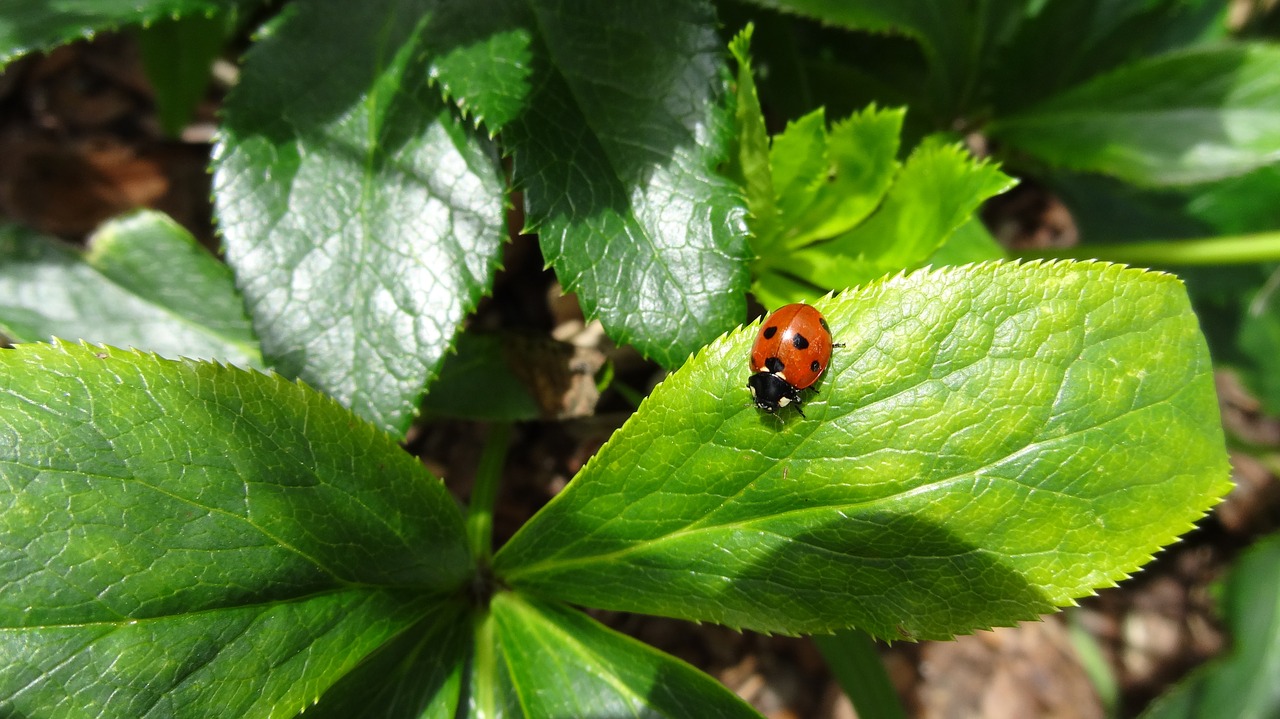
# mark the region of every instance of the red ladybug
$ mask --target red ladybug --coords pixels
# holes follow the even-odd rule
[[[811,306],[798,303],[779,308],[766,319],[753,346],[751,356],[751,368],[754,372],[747,381],[756,407],[772,414],[794,402],[802,417],[799,391],[811,387],[828,367],[833,347],[842,345],[833,345],[829,328],[823,316]]]

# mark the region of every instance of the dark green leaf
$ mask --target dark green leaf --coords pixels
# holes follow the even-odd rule
[[[990,87],[998,116],[1029,106],[1084,80],[1133,60],[1207,39],[1225,40],[1227,25],[1224,19],[1228,4],[1195,0],[1144,0],[1136,2],[1115,2],[1111,0],[1048,0],[1020,24],[1006,46],[1000,49],[984,82]]]
[[[529,22],[525,4],[509,0],[468,0],[468,2],[434,2],[431,11],[430,28],[422,39],[428,50],[429,73],[446,96],[466,114],[485,126],[491,135],[498,133],[511,121],[527,110],[532,92],[532,73],[534,41],[538,29]]]
[[[25,344],[0,355],[0,562],[0,694],[6,714],[36,716],[60,705],[102,716],[241,716],[298,713],[383,643],[443,610],[437,596],[458,589],[471,572],[460,513],[443,486],[381,431],[359,420],[326,396],[273,375],[102,347]]]
[[[858,2],[846,2],[842,0],[753,0],[754,4],[788,13],[792,13],[812,18],[827,24],[878,32],[894,32],[917,36],[923,34],[918,21],[924,3],[919,0],[866,0]]]
[[[665,381],[576,478],[496,555],[495,571],[510,586],[582,605],[664,615],[786,633],[815,633],[854,625],[882,637],[938,637],[1028,619],[1119,580],[1184,531],[1230,487],[1209,357],[1183,288],[1174,276],[1097,263],[1014,264],[990,263],[894,277],[817,303],[841,344],[805,415],[768,416],[748,405],[746,357],[756,328],[743,328],[718,341]]]
[[[961,117],[974,111],[980,96],[979,81],[993,54],[1021,20],[1025,9],[1025,0],[990,0],[986,2],[936,2],[932,0],[860,0],[854,3],[843,0],[752,0],[758,5],[812,17],[824,23],[859,30],[905,34],[919,42],[928,62],[930,71],[925,78],[930,113],[942,121]]]
[[[860,716],[875,717],[879,719],[906,719],[906,714],[874,642],[866,633],[858,630],[843,630],[832,635],[814,635],[811,639],[822,655],[832,673]]]
[[[455,719],[462,697],[464,675],[473,636],[470,617],[461,605],[443,602],[425,619],[383,646],[329,689],[314,706],[306,708],[304,716],[310,719],[349,719],[353,717],[377,717],[381,719]]]
[[[1254,389],[1269,412],[1280,411],[1280,296],[1280,271],[1273,271],[1269,279],[1255,292],[1242,313],[1237,341],[1239,349],[1252,364],[1250,378]],[[1250,288],[1247,284],[1237,288],[1244,295]]]
[[[1274,680],[1280,673],[1280,536],[1274,535],[1261,541],[1238,560],[1224,586],[1222,612],[1231,631],[1234,645],[1223,658],[1203,668],[1155,703],[1142,715],[1143,719],[1192,719],[1198,717],[1280,717],[1280,685]]]
[[[1206,187],[1199,188],[1190,195],[1186,207],[1186,213],[1205,222],[1216,232],[1223,235],[1253,233],[1280,229],[1280,202],[1275,201],[1280,195],[1280,164],[1272,164],[1261,168],[1242,176],[1221,181]]]
[[[408,427],[426,383],[435,375],[461,321],[489,287],[504,236],[501,173],[491,147],[454,117],[430,85],[420,39],[434,1],[384,0],[362,5],[358,14],[337,0],[300,3],[248,54],[241,82],[227,102],[225,133],[216,155],[216,204],[230,262],[236,271],[267,356],[282,373],[300,378],[334,396],[374,423],[398,434]]]
[[[80,38],[91,37],[95,31],[112,29],[127,25],[136,25],[166,18],[195,15],[211,16],[231,10],[260,4],[260,0],[59,0],[55,2],[11,2],[0,8],[0,67],[28,52],[46,49]]]
[[[204,95],[210,79],[213,61],[218,57],[235,26],[236,13],[229,11],[206,16],[200,15],[161,20],[137,32],[139,51],[155,94],[156,109],[162,127],[170,136],[177,136],[190,119],[192,113]]]
[[[691,719],[761,716],[722,685],[687,664],[635,640],[608,629],[575,610],[511,593],[501,593],[494,598],[491,607],[496,627],[495,632],[512,690],[519,698],[522,717],[687,717]]]
[[[748,5],[746,0],[717,0],[717,10],[726,29],[738,28],[754,22],[753,47],[759,62],[755,80],[772,116],[778,120],[799,118],[820,107],[825,108],[827,117],[846,117],[874,102],[884,107],[912,107],[911,120],[921,120],[927,115],[919,101],[925,90],[928,74],[919,44],[901,35],[862,33],[852,37],[848,31],[805,18]]]
[[[1051,164],[1072,169],[1104,173],[1135,183],[1147,185],[1174,185],[1208,181],[1241,174],[1280,159],[1280,72],[1280,47],[1263,44],[1234,44],[1172,53],[1136,62],[1060,94],[1025,112],[993,123],[988,129],[994,138]]]
[[[467,719],[489,719],[493,717],[520,717],[525,716],[509,672],[509,665],[499,638],[500,631],[494,613],[489,613],[475,620],[475,649],[469,669],[467,693],[465,705],[468,711],[461,716]]]
[[[528,358],[516,358],[502,336],[466,332],[458,335],[456,353],[446,358],[439,375],[423,403],[425,414],[452,417],[461,417],[489,421],[515,421],[533,419],[541,416],[540,406],[513,369],[513,361],[528,361]]]
[[[529,229],[539,233],[543,253],[566,289],[577,292],[587,316],[600,318],[610,336],[669,366],[679,365],[694,351],[746,317],[745,293],[749,284],[743,201],[732,184],[714,170],[728,158],[734,131],[723,90],[726,71],[712,7],[699,0],[606,3],[577,1],[528,3],[537,35],[533,63],[533,93],[528,110],[503,130],[503,139],[514,152],[514,182],[524,191]]]
[[[1087,238],[1088,243],[1107,243],[1130,242],[1140,239],[1168,239],[1204,237],[1216,233],[1212,226],[1188,214],[1186,192],[1172,189],[1141,188],[1104,175],[1079,174],[1067,172],[1053,172],[1046,179],[1052,191],[1067,207],[1080,237]]]
[[[311,707],[326,687],[356,667],[361,659],[434,610],[426,601],[413,602],[376,590],[347,588],[289,601],[239,602],[234,606],[215,606],[189,615],[136,618],[121,614],[87,621],[43,622],[18,626],[8,623],[0,634],[0,713],[7,717],[94,716],[111,717],[210,717],[291,716]],[[92,591],[87,587],[67,587],[68,592]]]
[[[47,341],[53,337],[135,347],[169,356],[215,359],[243,366],[260,366],[262,358],[228,268],[195,242],[188,232],[160,213],[145,212],[104,224],[91,239],[88,251],[83,254],[52,239],[15,226],[0,227],[0,330],[17,342]]]

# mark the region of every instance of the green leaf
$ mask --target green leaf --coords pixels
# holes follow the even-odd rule
[[[802,220],[804,212],[833,173],[832,163],[827,155],[827,129],[824,108],[818,108],[796,120],[788,122],[783,131],[772,138],[769,161],[773,186],[786,215],[782,218],[784,226],[795,226]],[[773,244],[756,232],[755,241],[762,246]],[[897,138],[893,138],[895,155]],[[821,221],[826,218],[820,215],[815,220]]]
[[[466,418],[485,421],[517,421],[541,417],[541,409],[524,382],[514,371],[513,361],[519,361],[503,336],[465,332],[457,336],[456,353],[446,359],[422,406],[424,413],[438,416]]]
[[[638,716],[706,718],[715,717],[756,717],[761,716],[715,680],[685,663],[626,636],[607,629],[576,610],[503,591],[491,601],[495,630],[511,691],[519,698],[520,716],[539,717],[605,717]]]
[[[795,302],[809,302],[830,292],[811,283],[799,279],[782,270],[767,272],[761,275],[753,285],[751,292],[760,304],[767,308],[774,309]]]
[[[741,328],[716,342],[663,383],[566,488],[517,533],[495,557],[495,572],[509,587],[586,606],[655,614],[784,633],[814,633],[855,626],[884,638],[933,638],[1031,618],[1121,579],[1186,530],[1230,488],[1209,356],[1182,286],[1174,276],[1097,263],[992,263],[897,276],[817,303],[840,344],[815,399],[799,414],[765,415],[749,405],[747,356],[756,327]]]
[[[1187,215],[1185,193],[1169,189],[1141,188],[1104,175],[1075,173],[1056,171],[1044,177],[1051,192],[1063,202],[1069,210],[1079,236],[1089,238],[1090,243],[1101,244],[1127,243],[1139,238],[1160,239],[1205,237],[1216,233],[1212,227]]]
[[[889,719],[906,719],[906,714],[881,657],[872,638],[859,630],[843,630],[832,635],[816,635],[810,638],[822,655],[828,667],[859,715]]]
[[[435,2],[431,4],[429,28],[421,40],[426,48],[430,75],[444,93],[462,112],[487,128],[491,136],[501,132],[506,125],[528,109],[532,92],[535,37],[538,30],[530,21],[525,4],[509,0],[468,0],[468,2]]]
[[[0,691],[0,710],[5,716],[58,717],[104,716],[117,717],[177,716],[192,717],[291,716],[306,709],[309,714],[319,693],[356,666],[361,659],[434,610],[430,604],[367,589],[342,589],[295,601],[217,607],[184,616],[135,619],[121,616],[87,622],[44,623],[38,626],[7,626],[0,634]]]
[[[508,667],[503,648],[499,640],[496,617],[492,612],[476,618],[475,625],[475,650],[469,669],[469,682],[466,693],[467,700],[464,705],[468,710],[464,717],[478,719],[489,719],[493,717],[521,717],[523,713]]]
[[[920,43],[921,49],[928,61],[929,72],[925,78],[928,113],[941,121],[962,117],[974,111],[980,98],[980,79],[987,70],[993,56],[1020,21],[1025,11],[1026,0],[989,0],[985,2],[936,2],[932,0],[860,0],[854,3],[843,0],[753,0],[757,5],[814,18],[825,24],[872,32],[905,34]]]
[[[1268,412],[1280,411],[1280,299],[1277,295],[1280,290],[1280,272],[1273,271],[1267,281],[1257,290],[1241,313],[1237,342],[1239,351],[1252,362],[1254,371],[1250,372],[1253,387]],[[1250,289],[1243,285],[1238,288],[1242,292]]]
[[[25,344],[0,354],[0,563],[0,697],[4,715],[49,716],[53,707],[105,716],[143,716],[149,711],[178,716],[294,715],[385,642],[442,611],[440,596],[458,589],[472,572],[458,508],[443,486],[381,431],[360,421],[328,397],[278,376],[103,347]]]
[[[16,226],[0,226],[0,331],[16,342],[38,342],[57,337],[141,348],[167,356],[215,359],[243,366],[261,366],[261,355],[228,269],[195,241],[187,231],[161,213],[143,212],[104,224],[91,238],[88,250],[83,254],[50,238]]]
[[[465,607],[455,603],[441,603],[422,621],[383,646],[326,691],[315,706],[307,707],[303,716],[314,718],[348,719],[352,717],[376,717],[414,719],[452,719],[457,716],[462,697],[464,676],[473,639],[471,621]]]
[[[43,50],[81,38],[91,37],[96,31],[114,29],[122,26],[142,24],[161,19],[193,15],[211,16],[238,8],[258,6],[261,0],[58,0],[54,2],[10,2],[0,12],[0,67],[29,52]]]
[[[749,24],[729,43],[729,49],[738,64],[736,103],[736,121],[739,129],[736,145],[736,170],[744,189],[747,208],[750,212],[749,223],[755,238],[771,236],[777,232],[778,208],[775,202],[774,187],[770,165],[769,139],[754,80],[750,57],[750,44],[754,27]]]
[[[743,201],[734,185],[714,170],[728,159],[734,132],[724,93],[726,70],[712,6],[699,0],[605,3],[582,0],[569,3],[527,2],[537,33],[533,64],[534,92],[528,110],[504,129],[503,140],[514,152],[514,182],[524,193],[529,231],[538,231],[543,252],[566,290],[576,291],[588,317],[598,317],[614,340],[633,344],[640,352],[669,367],[679,365],[693,352],[746,317],[745,293],[749,284]]]
[[[783,12],[806,16],[830,25],[881,32],[895,32],[918,36],[922,34],[917,18],[923,7],[923,0],[866,0],[854,3],[837,0],[753,0],[754,4]]]
[[[320,0],[298,4],[247,56],[241,81],[226,103],[224,136],[216,151],[215,199],[229,263],[234,266],[266,355],[283,374],[298,377],[339,399],[361,416],[394,433],[404,433],[427,383],[435,375],[463,318],[489,289],[504,237],[501,172],[492,148],[451,114],[429,83],[419,40],[433,1],[379,0],[352,14],[344,2]]]
[[[775,138],[770,157],[775,177],[784,236],[779,239],[787,248],[795,248],[845,232],[864,220],[880,204],[898,169],[896,158],[905,111],[900,109],[879,110],[873,105],[837,123],[827,133],[822,110],[818,110],[791,124]],[[761,244],[761,254],[771,249],[766,239]]]
[[[1149,185],[1174,185],[1208,181],[1241,174],[1280,159],[1280,75],[1273,70],[1280,64],[1280,47],[1263,44],[1232,44],[1171,53],[1139,61],[1064,92],[1025,112],[993,123],[988,129],[994,139],[1051,164],[1072,169],[1109,174],[1134,183]]]
[[[991,89],[996,117],[1027,107],[1100,73],[1137,59],[1198,42],[1226,40],[1228,26],[1224,19],[1228,4],[1198,0],[1143,0],[1139,2],[1114,2],[1110,0],[1048,0],[1034,13],[1028,12],[1025,21],[1020,23],[1006,45],[999,49],[984,83]],[[1055,58],[1053,62],[1044,62],[1047,57]]]
[[[860,33],[856,36],[818,22],[759,9],[736,3],[718,3],[721,18],[727,27],[738,27],[750,21],[756,24],[753,44],[759,57],[768,61],[756,81],[772,112],[779,118],[799,118],[819,107],[825,108],[828,117],[845,117],[874,102],[891,107],[912,107],[910,122],[926,120],[922,97],[926,91],[928,73],[924,56],[918,43],[902,35]]]
[[[1280,674],[1280,535],[1272,535],[1258,543],[1239,559],[1225,582],[1221,604],[1224,617],[1230,629],[1234,645],[1226,656],[1204,667],[1156,702],[1142,715],[1143,719],[1176,719],[1213,716],[1230,717],[1272,717],[1280,715],[1280,687],[1274,679]]]
[[[1228,179],[1202,187],[1191,193],[1186,206],[1186,213],[1207,223],[1215,233],[1225,235],[1264,232],[1280,228],[1280,203],[1275,202],[1275,198],[1280,195],[1280,163],[1263,167],[1241,176]]]
[[[194,110],[204,96],[210,80],[212,65],[236,27],[237,14],[233,10],[206,16],[199,15],[162,20],[137,31],[139,52],[155,95],[156,110],[162,127],[170,136],[177,136],[189,121]]]
[[[968,219],[955,229],[925,263],[932,266],[959,265],[994,260],[1007,259],[1007,254],[1003,248],[990,233],[979,218],[971,215]]]
[[[832,241],[807,247],[788,258],[787,270],[802,279],[824,288],[839,288],[860,284],[894,271],[919,267],[942,245],[955,229],[964,223],[984,200],[1008,189],[1015,183],[991,163],[974,161],[960,146],[926,142],[917,148],[908,159],[876,213],[859,226]]]

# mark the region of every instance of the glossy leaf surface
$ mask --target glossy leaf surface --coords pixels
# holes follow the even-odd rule
[[[0,566],[0,708],[15,716],[148,716],[293,716],[380,646],[443,610],[439,597],[457,589],[471,571],[458,508],[441,484],[383,433],[311,389],[276,377],[211,363],[166,360],[138,352],[78,345],[26,345],[0,354]]]
[[[227,267],[197,243],[187,231],[160,213],[144,212],[104,224],[91,238],[87,252],[80,252],[53,239],[17,226],[0,227],[0,331],[16,342],[43,342],[55,337],[139,348],[171,357],[215,359],[243,366],[261,366],[261,357],[242,302]]]
[[[230,264],[234,266],[266,355],[281,373],[299,377],[339,399],[363,417],[396,434],[406,430],[427,382],[434,376],[462,320],[489,288],[504,235],[501,176],[492,147],[445,107],[421,60],[431,0],[379,0],[351,14],[348,4],[327,0],[293,5],[246,57],[242,80],[226,103],[224,137],[216,152],[215,199]]]
[[[503,129],[503,139],[514,153],[514,182],[524,192],[528,228],[538,232],[543,253],[566,289],[577,293],[588,317],[598,317],[614,340],[630,344],[667,367],[679,366],[692,352],[745,319],[748,282],[744,203],[737,189],[716,171],[729,157],[733,129],[724,89],[725,61],[711,5],[689,0],[604,2],[528,2],[537,33],[529,109]]]
[[[1181,284],[1172,276],[1095,263],[994,264],[915,272],[818,302],[840,347],[804,414],[766,415],[748,405],[746,360],[755,328],[744,328],[716,342],[663,384],[558,497],[529,522],[495,557],[496,571],[510,586],[588,606],[666,615],[767,631],[811,634],[854,625],[882,637],[942,637],[1033,617],[1121,579],[1184,531],[1228,489],[1227,466],[1207,350]]]

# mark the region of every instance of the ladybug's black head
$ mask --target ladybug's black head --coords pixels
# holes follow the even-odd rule
[[[750,376],[748,383],[756,407],[770,413],[776,413],[780,407],[784,407],[793,402],[799,402],[799,395],[798,390],[784,379],[775,374],[767,372],[758,372]]]

